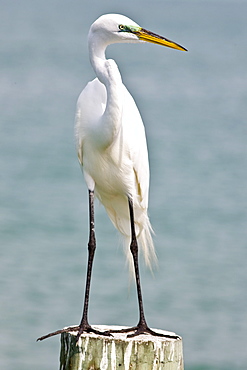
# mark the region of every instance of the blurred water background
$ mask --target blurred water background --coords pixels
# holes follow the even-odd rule
[[[144,27],[178,42],[190,50],[185,53],[154,45],[115,45],[109,47],[107,54],[117,61],[125,83],[137,102],[146,125],[151,165],[150,217],[156,233],[155,242],[159,259],[159,268],[153,276],[142,266],[141,271],[147,320],[150,326],[173,331],[183,336],[185,365],[186,370],[245,370],[247,361],[246,341],[247,323],[247,274],[246,270],[247,250],[247,54],[246,1],[155,1],[127,1],[43,0],[1,0],[0,25],[1,48],[0,63],[0,201],[1,257],[0,366],[4,370],[59,369],[59,336],[40,343],[35,342],[37,337],[65,326],[80,323],[87,253],[88,221],[87,190],[78,164],[74,145],[73,128],[76,99],[86,82],[94,77],[88,58],[86,35],[91,24],[100,14],[114,12],[125,14]],[[90,322],[101,324],[134,325],[138,318],[135,286],[128,287],[128,274],[118,236],[101,206],[96,205],[96,224],[98,247],[95,260],[90,307]]]

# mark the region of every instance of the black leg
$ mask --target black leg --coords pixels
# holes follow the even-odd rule
[[[78,331],[77,338],[77,342],[82,332],[92,332],[96,334],[106,335],[110,335],[110,333],[97,331],[90,326],[88,322],[88,313],[89,297],[91,281],[93,261],[96,248],[96,243],[94,227],[94,191],[89,190],[89,231],[88,254],[88,261],[86,283],[85,294],[83,312],[81,321],[79,326],[70,327],[63,329],[57,331],[46,335],[37,339],[38,340],[42,340],[61,333],[66,332],[74,331]]]
[[[91,327],[88,322],[88,313],[89,297],[91,281],[93,261],[96,248],[96,244],[94,224],[94,192],[89,190],[89,225],[90,231],[89,231],[88,254],[88,260],[87,273],[86,282],[85,295],[84,302],[83,313],[77,336],[77,341],[83,332],[93,332],[97,334],[101,334],[108,335],[105,333],[99,332]]]
[[[131,239],[130,250],[132,254],[134,266],[136,282],[137,294],[138,298],[139,312],[139,322],[137,326],[137,328],[138,334],[137,331],[134,335],[130,335],[128,336],[133,336],[139,334],[140,330],[144,330],[147,328],[147,324],[145,319],[142,296],[140,278],[139,268],[138,257],[138,245],[135,231],[134,218],[133,204],[131,199],[129,197],[130,224],[131,222]]]
[[[161,334],[155,332],[148,327],[145,317],[144,312],[142,295],[141,288],[139,268],[138,257],[138,245],[135,231],[134,216],[133,203],[131,198],[128,198],[129,206],[130,217],[131,229],[131,239],[130,250],[132,254],[134,266],[137,292],[139,309],[139,321],[136,327],[126,328],[128,329],[123,329],[118,331],[110,330],[110,332],[129,332],[134,331],[134,333],[127,336],[132,337],[136,336],[140,334],[150,334],[156,336],[166,337],[176,339],[180,338],[178,336],[166,335]]]
[[[78,335],[79,336],[83,331],[87,331],[90,327],[89,323],[88,322],[88,313],[89,297],[91,281],[92,269],[95,251],[96,249],[96,243],[94,227],[94,192],[89,190],[89,230],[88,255],[88,262],[86,280],[85,295],[84,302],[83,313],[80,325],[79,324],[80,329]]]

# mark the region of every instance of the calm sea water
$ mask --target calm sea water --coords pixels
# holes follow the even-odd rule
[[[86,82],[94,76],[88,61],[86,39],[89,26],[101,14],[111,12],[123,13],[145,27],[174,40],[188,48],[190,52],[184,53],[152,45],[116,45],[109,47],[108,55],[116,59],[125,83],[135,98],[145,122],[149,145],[151,170],[150,217],[156,233],[155,242],[160,263],[154,277],[142,266],[142,280],[146,313],[150,326],[174,331],[183,336],[185,364],[187,370],[246,370],[247,295],[246,291],[247,281],[246,263],[247,257],[247,123],[246,119],[247,95],[247,55],[246,50],[247,30],[246,25],[247,3],[242,1],[125,1],[120,4],[113,1],[42,1],[24,0],[20,2],[2,0],[1,5],[0,35],[1,39],[0,84],[1,105],[0,166],[1,292],[1,334],[0,358],[1,370],[58,369],[59,337],[40,343],[35,342],[37,337],[62,327],[79,323],[81,312],[87,253],[86,247],[88,230],[87,207],[87,191],[78,165],[74,146],[73,125],[76,98]],[[137,320],[137,303],[134,285],[129,289],[128,274],[117,234],[105,214],[103,207],[96,206],[96,225],[98,245],[94,269],[90,307],[90,322],[103,324],[134,325]]]

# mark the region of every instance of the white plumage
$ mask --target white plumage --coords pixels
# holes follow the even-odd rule
[[[92,26],[89,33],[89,48],[91,62],[96,74],[100,77],[88,83],[78,99],[76,119],[76,132],[78,157],[81,164],[87,185],[90,190],[94,190],[96,195],[104,206],[113,224],[125,237],[125,244],[128,261],[132,261],[129,249],[131,233],[128,200],[128,196],[132,198],[134,209],[135,227],[140,247],[144,253],[145,261],[149,265],[156,259],[151,233],[151,227],[147,213],[149,185],[149,168],[147,147],[144,126],[138,109],[132,97],[122,82],[121,76],[115,61],[105,59],[105,48],[109,43],[126,41],[135,42],[140,41],[133,33],[128,40],[129,34],[125,33],[119,40],[119,24],[136,24],[125,17],[118,15],[114,15],[114,21],[105,22],[107,16],[102,16]],[[107,41],[103,41],[109,32],[108,27],[116,32],[117,37],[112,37]],[[102,42],[94,42],[95,36],[99,35]]]

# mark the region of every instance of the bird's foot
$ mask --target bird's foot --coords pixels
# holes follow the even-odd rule
[[[154,331],[147,326],[146,322],[142,323],[138,323],[138,325],[134,327],[127,328],[116,330],[112,329],[105,333],[124,333],[135,332],[127,335],[127,338],[132,338],[139,335],[144,334],[148,334],[153,336],[157,336],[172,339],[179,339],[180,337],[176,335],[164,334],[157,332]]]
[[[77,343],[80,337],[83,333],[92,333],[105,336],[111,336],[110,332],[104,331],[106,332],[102,332],[97,330],[93,328],[88,324],[84,324],[84,325],[75,326],[63,328],[63,329],[55,331],[43,336],[38,338],[37,341],[41,341],[50,337],[64,333],[72,332],[74,331],[78,331],[78,333],[76,337],[76,341]]]
[[[73,331],[77,331],[79,330],[79,326],[75,326],[71,327],[67,327],[60,330],[55,331],[43,336],[38,338],[37,341],[41,341],[43,340],[51,337],[57,335],[64,333]]]
[[[87,333],[93,333],[99,335],[108,336],[112,336],[109,331],[102,332],[93,328],[92,326],[87,323],[86,324],[80,325],[78,328],[78,333],[76,337],[76,341],[78,344],[78,341],[81,335],[86,332]]]

